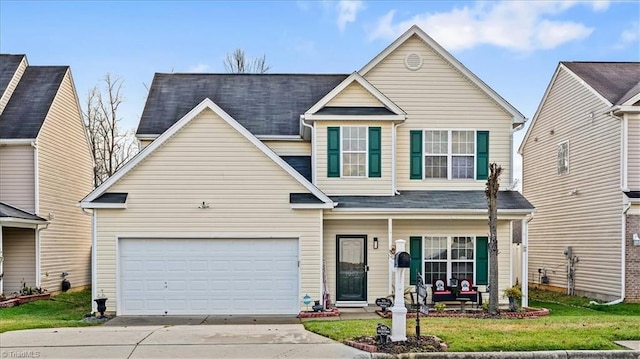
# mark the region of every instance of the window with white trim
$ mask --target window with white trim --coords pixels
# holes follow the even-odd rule
[[[569,170],[569,141],[564,141],[558,145],[557,152],[557,171],[558,175],[566,174]]]
[[[342,177],[367,177],[367,127],[363,126],[355,126],[353,127],[342,127]]]
[[[476,150],[475,141],[476,136],[475,131],[453,130],[426,130],[424,138],[424,156],[425,178],[430,179],[474,179]]]
[[[454,236],[450,237],[442,236],[425,236],[423,239],[424,257],[424,279],[427,284],[432,283],[437,279],[443,279],[447,284],[449,279],[454,278],[461,280],[464,279],[470,279],[474,282],[475,241],[475,237],[467,236]]]

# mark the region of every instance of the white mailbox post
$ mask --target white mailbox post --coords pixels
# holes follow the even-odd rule
[[[407,341],[406,332],[406,322],[407,310],[405,306],[404,295],[404,276],[408,266],[406,262],[408,254],[405,249],[406,240],[396,240],[396,256],[394,264],[395,276],[395,293],[394,304],[391,309],[392,315],[392,331],[390,339],[394,342],[403,341]]]

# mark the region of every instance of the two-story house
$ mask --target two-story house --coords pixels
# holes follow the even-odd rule
[[[467,279],[485,289],[488,283],[486,182],[489,162],[498,162],[504,169],[502,188],[510,187],[512,166],[512,132],[524,123],[525,117],[416,26],[411,28],[360,70],[349,75],[285,74],[155,74],[137,133],[145,148],[131,162],[82,200],[81,206],[94,209],[94,243],[96,263],[93,289],[115,300],[111,308],[119,314],[298,314],[305,294],[318,301],[328,294],[337,306],[364,306],[392,293],[394,240],[405,239],[411,256],[411,283],[421,271],[429,285],[436,279]],[[498,223],[500,276],[497,285],[504,289],[522,275],[510,270],[512,221],[525,221],[534,209],[519,192],[501,191],[499,197]]]
[[[30,66],[25,55],[3,55],[0,60],[0,293],[10,294],[19,291],[22,286],[41,287],[52,292],[61,291],[64,271],[72,287],[90,286],[91,218],[77,206],[77,200],[93,189],[92,176],[93,162],[85,134],[80,107],[69,66]]]
[[[523,192],[537,209],[535,218],[529,224],[529,282],[606,301],[640,301],[640,181],[640,62],[560,62],[533,119],[519,151],[523,156]]]

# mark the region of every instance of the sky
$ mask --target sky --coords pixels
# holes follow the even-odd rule
[[[119,112],[123,129],[135,129],[143,110],[148,88],[155,72],[225,72],[224,58],[239,47],[251,58],[265,56],[271,73],[350,73],[360,69],[414,23],[419,26],[468,68],[528,118],[532,119],[559,61],[640,61],[640,1],[322,1],[52,1],[0,0],[0,53],[26,54],[30,65],[69,65],[82,106],[89,90],[100,83],[107,73],[123,80],[124,101]],[[514,135],[515,152],[527,128]],[[516,155],[515,172],[520,172],[520,158]]]

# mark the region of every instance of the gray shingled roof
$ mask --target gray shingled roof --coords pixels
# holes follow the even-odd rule
[[[128,197],[128,193],[111,192],[107,192],[92,201],[92,203],[126,203],[127,197]]]
[[[31,139],[36,138],[49,110],[69,66],[28,66],[26,69],[0,117],[0,139]]]
[[[310,182],[312,181],[311,176],[312,171],[311,168],[312,164],[311,163],[311,156],[282,156],[280,157]]]
[[[20,55],[0,54],[0,96],[4,93],[9,84],[13,77],[20,63],[25,56],[26,55]]]
[[[160,135],[187,113],[206,98],[210,99],[251,132],[255,135],[300,135],[300,116],[349,75],[280,74],[163,74],[157,73],[154,77],[140,122],[136,134]]]
[[[637,93],[630,93],[630,90],[635,87],[639,90],[638,84],[640,81],[640,62],[563,62],[561,63],[581,78],[612,104],[621,104]]]
[[[39,221],[46,222],[45,219],[36,215],[17,208],[8,204],[4,202],[0,202],[0,217],[5,218],[15,218],[22,219]]]
[[[628,192],[624,192],[627,197],[631,199],[640,199],[640,191],[630,191]]]
[[[400,195],[392,196],[330,196],[333,202],[338,202],[337,208],[365,208],[398,209],[403,208],[433,210],[482,210],[487,209],[487,203],[484,191],[480,190],[470,191],[445,191],[429,190],[427,191],[401,191]],[[514,191],[500,191],[498,195],[498,210],[531,210],[535,209],[520,192]],[[303,194],[290,194],[290,203],[318,203],[313,195]]]

